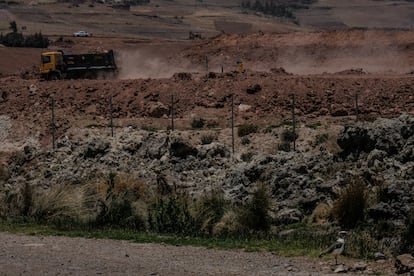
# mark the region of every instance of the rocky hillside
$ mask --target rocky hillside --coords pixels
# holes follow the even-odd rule
[[[45,149],[33,141],[12,152],[2,165],[1,178],[2,191],[8,193],[27,183],[39,189],[47,189],[59,184],[79,185],[106,176],[112,172],[142,181],[149,190],[186,192],[196,199],[212,190],[221,190],[227,199],[236,204],[246,202],[259,185],[265,185],[271,193],[271,217],[274,225],[287,225],[300,222],[317,223],[327,223],[332,219],[328,213],[317,212],[324,209],[329,210],[353,180],[360,178],[368,200],[361,223],[371,228],[370,237],[377,241],[372,247],[372,254],[378,251],[396,254],[413,247],[403,238],[408,226],[407,222],[414,207],[414,193],[413,189],[414,159],[413,141],[414,133],[414,116],[401,116],[393,119],[379,119],[373,122],[361,122],[348,124],[338,133],[337,142],[341,149],[338,153],[332,153],[322,148],[314,152],[298,151],[279,151],[273,154],[255,153],[248,157],[233,158],[230,147],[219,140],[205,144],[201,143],[192,131],[149,131],[132,128],[117,128],[115,138],[108,137],[107,130],[75,128],[58,139],[55,150]],[[274,129],[261,138],[261,142],[276,138],[281,129]],[[7,128],[7,119],[2,116],[2,130]],[[249,134],[248,138],[254,140],[255,134]]]

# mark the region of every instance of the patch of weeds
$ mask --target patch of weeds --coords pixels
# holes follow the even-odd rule
[[[404,232],[402,237],[402,241],[403,241],[401,246],[400,251],[401,254],[407,252],[414,252],[414,209],[412,208],[407,218],[406,219],[406,228]]]
[[[286,120],[281,122],[276,126],[279,127],[288,126],[292,126],[292,124],[293,126],[292,121],[288,120]]]
[[[326,133],[322,133],[324,134],[320,134],[316,135],[315,139],[314,141],[310,143],[312,147],[316,147],[328,141],[329,137],[330,136]]]
[[[346,239],[345,255],[354,258],[370,259],[374,258],[373,253],[381,249],[381,245],[376,239],[372,237],[370,231],[360,230],[356,231],[348,232]]]
[[[256,133],[258,131],[258,127],[257,125],[249,124],[243,124],[239,126],[238,127],[238,136],[241,137],[248,135],[252,133]]]
[[[210,144],[215,140],[215,136],[211,134],[204,134],[206,135],[202,135],[201,138],[201,144],[204,145]]]
[[[286,129],[282,132],[281,138],[281,142],[278,146],[278,149],[286,152],[291,150],[291,143],[292,143],[298,138],[298,134],[297,133],[290,129]]]
[[[203,128],[205,124],[205,120],[202,118],[193,118],[192,122],[191,123],[191,128],[195,129],[199,129]]]
[[[291,144],[288,142],[282,142],[282,143],[278,145],[278,150],[288,152],[291,150]]]
[[[316,122],[316,123],[304,125],[307,127],[311,129],[317,130],[316,129],[318,128],[322,126],[323,125],[319,122]]]
[[[250,162],[252,159],[254,155],[254,153],[250,152],[245,153],[241,154],[241,160],[244,162]]]
[[[267,134],[272,132],[273,130],[273,129],[277,128],[277,126],[271,125],[272,126],[268,126],[264,129],[264,133]]]
[[[251,141],[250,140],[248,137],[245,136],[241,138],[241,143],[242,145],[246,145],[250,144]]]
[[[297,140],[298,136],[297,132],[292,131],[294,130],[289,129],[285,129],[282,133],[282,137],[281,137],[283,142],[292,142],[296,140]]]
[[[90,124],[85,127],[87,128],[92,128],[90,129],[98,128],[98,129],[102,128],[106,128],[108,126],[104,125],[92,124]]]
[[[10,174],[9,170],[6,166],[5,164],[0,164],[0,184],[2,181],[5,182],[10,178]]]
[[[200,226],[193,215],[190,213],[189,200],[186,196],[180,195],[173,195],[166,197],[162,197],[154,201],[148,208],[148,221],[149,229],[157,233],[161,233],[181,235],[187,235],[196,236],[200,230]]]
[[[143,130],[150,132],[155,132],[159,129],[155,128],[157,127],[144,125],[140,128]]]

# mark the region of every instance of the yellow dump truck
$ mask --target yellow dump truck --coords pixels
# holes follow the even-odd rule
[[[40,74],[43,79],[49,80],[53,80],[65,78],[96,78],[100,76],[105,77],[109,75],[113,75],[117,69],[115,62],[114,54],[113,50],[108,51],[101,53],[75,54],[68,54],[60,50],[58,51],[42,52],[41,57]]]

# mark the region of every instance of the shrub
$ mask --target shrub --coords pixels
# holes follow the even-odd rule
[[[248,234],[252,232],[266,232],[270,229],[271,223],[271,219],[269,214],[270,206],[270,198],[267,191],[263,185],[260,185],[257,189],[253,194],[251,199],[242,207],[238,216],[238,221],[244,233]]]
[[[22,199],[23,203],[22,210],[22,214],[24,217],[28,217],[33,206],[33,190],[29,183],[26,182],[23,187],[21,194],[22,194]]]
[[[319,122],[317,122],[312,124],[308,124],[305,126],[312,129],[316,129],[320,127],[321,127],[322,124]]]
[[[311,143],[311,146],[315,147],[322,144],[323,143],[324,143],[329,140],[329,135],[326,133],[322,134],[318,134],[315,139],[316,140]]]
[[[294,19],[295,17],[292,10],[300,7],[302,6],[292,3],[294,4],[289,4],[281,3],[281,1],[275,1],[254,0],[256,1],[250,0],[243,0],[241,3],[241,7],[245,9],[249,9],[266,14],[267,14],[279,17],[284,17]]]
[[[190,212],[187,197],[176,195],[161,197],[150,205],[148,211],[148,223],[150,230],[160,233],[164,233],[182,235],[195,235],[199,232],[200,226]]]
[[[282,133],[282,141],[285,142],[291,142],[295,141],[298,137],[298,134],[292,130],[288,129],[285,129]]]
[[[406,220],[406,228],[402,236],[402,243],[400,251],[401,254],[408,252],[414,253],[414,209],[411,209],[411,210]]]
[[[17,25],[15,21],[11,21],[13,22],[10,22],[10,28],[12,31],[3,36],[3,34],[0,35],[0,44],[2,44],[9,47],[28,47],[41,48],[45,48],[49,46],[49,41],[47,37],[43,36],[40,32],[35,34],[24,37],[23,34],[17,32]]]
[[[0,183],[2,182],[6,182],[10,177],[10,173],[8,168],[7,168],[5,164],[0,163]]]
[[[248,137],[242,137],[241,139],[241,143],[242,145],[246,145],[250,144],[251,141],[250,140]]]
[[[291,150],[291,146],[289,142],[282,142],[282,143],[278,145],[278,148],[279,150],[287,152]]]
[[[136,229],[144,229],[145,225],[145,222],[142,214],[137,214],[133,207],[133,203],[137,201],[146,192],[142,182],[130,178],[117,176],[115,173],[109,173],[103,195],[98,199],[99,207],[98,213],[93,224],[96,226],[109,226],[124,227]]]
[[[258,127],[257,125],[249,124],[243,124],[238,127],[238,136],[241,137],[248,135],[252,133],[256,133],[258,131]]]
[[[370,231],[357,231],[355,232],[348,232],[346,239],[346,245],[345,254],[350,257],[357,258],[361,258],[366,259],[373,258],[373,253],[381,250],[381,246],[379,242],[374,238],[372,236]]]
[[[244,162],[250,162],[252,159],[254,155],[252,152],[249,152],[241,154],[241,160]]]
[[[29,183],[25,183],[18,189],[7,189],[2,192],[2,196],[0,206],[0,216],[4,218],[15,218],[22,217],[26,219],[30,216],[33,209],[34,199],[34,192],[32,188]]]
[[[200,224],[201,230],[203,234],[207,234],[212,237],[214,227],[222,218],[228,205],[224,198],[222,192],[212,191],[210,194],[205,196],[200,199],[197,205],[197,220]]]
[[[366,189],[364,181],[360,178],[356,178],[347,180],[348,183],[345,189],[338,199],[334,203],[332,213],[334,218],[338,221],[339,225],[345,228],[350,229],[354,228],[361,219],[363,218],[365,209],[367,202]]]
[[[205,120],[201,118],[193,118],[192,122],[191,123],[191,127],[194,129],[198,129],[203,128],[205,124]]]
[[[204,145],[211,144],[215,139],[214,135],[208,134],[206,135],[202,135],[201,138],[201,143]]]

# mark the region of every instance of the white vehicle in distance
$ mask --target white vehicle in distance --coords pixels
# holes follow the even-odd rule
[[[72,34],[74,35],[72,36],[77,37],[88,37],[93,35],[85,31],[78,31]]]

